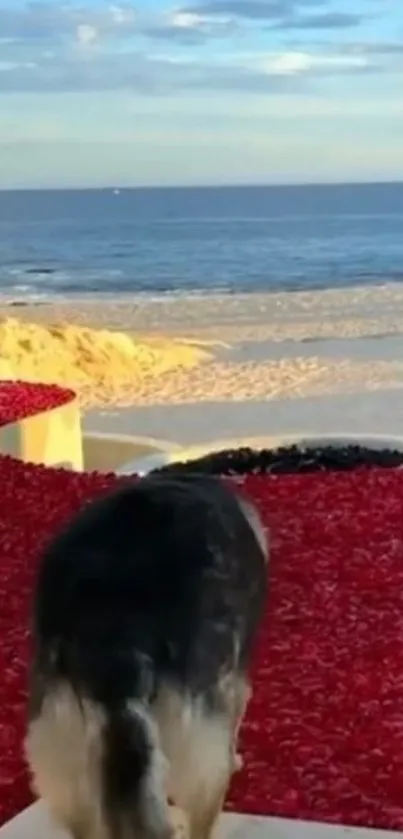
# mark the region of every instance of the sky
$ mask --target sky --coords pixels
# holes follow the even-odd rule
[[[132,2],[42,0],[0,0],[0,188],[279,183],[403,180],[403,3],[399,0],[178,0],[136,0]]]

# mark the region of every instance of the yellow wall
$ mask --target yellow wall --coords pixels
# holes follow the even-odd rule
[[[83,454],[80,412],[78,403],[76,399],[67,404],[8,425],[0,427],[0,454],[9,455],[27,462],[57,467],[61,466],[77,470],[83,470]]]

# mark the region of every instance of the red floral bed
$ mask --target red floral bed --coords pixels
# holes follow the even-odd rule
[[[76,396],[71,390],[52,385],[11,381],[0,381],[0,427],[61,406],[73,400]]]
[[[272,534],[271,590],[253,668],[254,696],[241,734],[246,766],[234,782],[226,805],[239,811],[390,828],[403,828],[403,473],[398,468],[334,473],[246,477],[244,488],[259,506]],[[27,627],[32,586],[39,551],[54,532],[75,510],[116,481],[113,476],[79,474],[33,467],[6,458],[0,460],[0,821],[5,822],[31,801],[22,755],[26,675],[29,635]]]

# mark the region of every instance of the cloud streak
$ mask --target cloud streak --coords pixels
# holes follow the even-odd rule
[[[181,12],[182,16],[194,20],[194,29],[201,28],[201,22],[206,21],[221,23],[232,21],[232,23],[243,21],[254,24],[261,24],[281,30],[302,29],[308,30],[329,29],[344,29],[358,27],[365,19],[365,15],[352,12],[345,12],[328,10],[326,0],[203,0],[198,3],[184,7]]]
[[[171,10],[167,9],[157,16],[137,13],[134,6],[129,3],[89,5],[52,0],[34,0],[21,5],[15,5],[9,0],[8,5],[0,5],[0,40],[50,42],[57,43],[75,40],[85,40],[87,31],[89,41],[93,42],[97,38],[124,38],[140,35],[159,38],[166,37],[191,43],[200,38],[229,35],[242,23],[263,23],[281,28],[345,28],[359,25],[363,17],[353,13],[329,11],[326,7],[326,0],[208,0]]]
[[[303,29],[307,30],[330,29],[342,29],[358,27],[364,18],[360,15],[352,13],[334,12],[324,12],[319,14],[299,15],[291,15],[280,20],[277,25],[281,29]]]
[[[231,17],[227,17],[215,19],[208,16],[186,11],[177,11],[167,15],[162,21],[157,21],[150,25],[145,25],[141,32],[152,40],[165,40],[188,46],[203,44],[208,40],[216,38],[226,38],[237,31],[237,23]]]
[[[20,5],[0,6],[0,40],[35,40],[39,42],[57,41],[75,38],[80,28],[85,26],[90,27],[99,34],[119,34],[135,27],[136,13],[131,5],[106,5],[98,7],[77,5],[51,0],[45,1],[36,0]]]
[[[118,56],[96,56],[90,60],[79,60],[74,56],[66,56],[63,60],[51,54],[36,63],[25,61],[0,63],[0,93],[31,91],[44,92],[67,91],[74,92],[110,90],[125,90],[144,95],[165,95],[193,91],[230,91],[260,93],[294,93],[303,92],[307,83],[316,79],[336,75],[369,73],[372,69],[370,61],[364,55],[324,56],[300,52],[240,56],[214,63],[188,60],[175,61],[165,58],[152,58],[141,52],[132,52]]]
[[[325,0],[203,0],[201,2],[186,6],[183,11],[189,13],[194,13],[203,16],[217,17],[228,16],[255,21],[271,21],[283,18],[300,10],[306,8],[321,6],[325,5]]]
[[[325,55],[320,44],[291,50],[286,44],[289,30],[349,32],[359,28],[361,16],[352,12],[331,11],[326,0],[203,0],[192,5],[162,9],[159,14],[141,13],[128,3],[89,2],[85,5],[47,0],[15,5],[9,5],[0,5],[0,92],[70,92],[123,90],[150,96],[203,91],[233,91],[269,94],[278,92],[303,92],[330,77],[380,72],[394,62],[399,63],[403,47],[393,42],[366,44],[341,42],[334,47],[327,45]],[[256,30],[260,37],[260,45],[246,57],[239,45],[244,37]],[[220,49],[213,51],[202,51],[212,38],[220,38]],[[262,37],[268,39],[266,53],[262,54]]]

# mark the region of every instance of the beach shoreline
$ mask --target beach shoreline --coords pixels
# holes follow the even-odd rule
[[[310,398],[319,396],[379,391],[403,387],[403,285],[392,284],[382,287],[361,287],[339,290],[254,294],[163,297],[127,296],[114,300],[77,298],[38,305],[0,306],[1,319],[12,317],[22,322],[46,325],[57,323],[127,333],[134,340],[187,340],[207,349],[203,363],[184,369],[181,364],[159,374],[145,368],[141,377],[127,375],[112,388],[102,390],[102,373],[95,389],[87,381],[83,401],[83,408],[180,405],[221,402],[236,403]]]
[[[263,340],[305,340],[322,337],[362,337],[369,335],[400,334],[403,330],[403,283],[388,283],[381,286],[359,286],[339,289],[335,288],[307,291],[195,294],[176,294],[156,295],[150,294],[82,295],[31,302],[29,298],[0,297],[0,315],[17,317],[27,321],[43,323],[62,321],[100,328],[107,328],[141,333],[176,334],[193,333],[200,338],[219,329],[226,339],[247,340],[256,336],[256,329]]]

